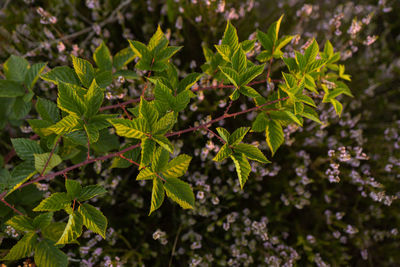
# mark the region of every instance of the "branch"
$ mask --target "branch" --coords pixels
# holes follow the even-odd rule
[[[63,170],[45,175],[46,176],[40,176],[19,186],[18,189],[20,189],[34,183],[47,179],[52,179],[59,175],[63,175],[70,171],[81,167],[98,161],[103,161],[115,157],[121,157],[121,155],[140,146],[142,143],[138,143],[122,150],[117,152],[112,153],[96,158],[88,159],[82,162],[66,168]],[[271,101],[261,105],[238,112],[229,114],[225,114],[215,119],[200,125],[193,127],[188,128],[180,131],[170,133],[165,135],[166,137],[175,136],[179,136],[182,134],[195,131],[213,124],[224,119],[244,114],[278,102],[287,100],[290,97],[286,97]],[[0,198],[3,198],[7,191],[0,194]]]
[[[10,204],[2,197],[1,200],[4,204],[10,208],[16,213],[20,215],[24,215],[23,213],[18,210],[12,205]]]

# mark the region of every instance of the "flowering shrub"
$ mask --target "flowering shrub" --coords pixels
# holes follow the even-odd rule
[[[386,65],[388,55],[375,56],[382,72],[366,63],[371,55],[371,45],[382,40],[382,46],[391,45],[384,32],[378,40],[368,27],[374,18],[393,11],[388,3],[382,2],[377,5],[340,5],[331,9],[322,5],[304,5],[299,1],[280,2],[281,7],[300,7],[288,10],[282,28],[296,20],[298,35],[284,36],[280,33],[282,17],[273,23],[266,32],[259,30],[243,40],[242,35],[255,29],[247,25],[236,32],[235,20],[252,21],[262,3],[257,1],[227,4],[223,1],[167,2],[161,5],[146,1],[109,3],[110,11],[104,13],[98,1],[86,1],[87,10],[72,4],[71,9],[85,22],[83,11],[89,10],[96,23],[83,29],[74,18],[54,13],[67,11],[35,6],[33,18],[48,30],[34,33],[47,40],[38,46],[24,39],[30,29],[12,24],[0,34],[13,33],[14,39],[6,43],[0,92],[3,110],[1,120],[5,146],[1,177],[3,258],[6,262],[26,258],[25,263],[35,262],[37,266],[94,265],[113,266],[155,264],[168,265],[256,265],[287,266],[314,263],[319,266],[338,265],[393,264],[399,260],[395,252],[398,247],[397,213],[399,154],[398,124],[391,98],[386,95],[375,97],[375,91],[390,88],[390,76],[398,70],[398,60]],[[134,36],[125,21],[144,11],[161,14],[164,21],[147,44],[137,41],[147,39]],[[204,59],[190,61],[196,50],[186,50],[190,37],[184,30],[194,29],[203,35],[202,52]],[[123,36],[131,41],[109,42],[116,33],[107,24],[116,20],[124,29]],[[381,87],[354,70],[354,64],[379,81],[383,72],[388,83]],[[214,34],[225,19],[229,19],[219,45],[210,46]],[[142,32],[146,37],[159,21],[150,19],[143,27]],[[57,26],[60,20],[66,20],[70,34],[66,36]],[[376,112],[370,112],[371,98],[380,102]],[[68,40],[86,34],[78,45]],[[350,81],[349,70],[356,82],[351,83],[352,94],[347,86]],[[33,62],[48,61],[31,65],[23,58],[23,53]],[[16,9],[9,2],[1,12]],[[341,53],[347,69],[339,62]],[[321,47],[315,40],[325,38]],[[355,9],[360,19],[352,18]],[[221,14],[224,19],[217,20],[215,14]],[[198,24],[190,29],[192,19]],[[387,116],[379,110],[383,106]],[[318,19],[325,23],[312,23]]]

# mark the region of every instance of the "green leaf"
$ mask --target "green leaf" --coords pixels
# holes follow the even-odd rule
[[[213,159],[213,160],[218,162],[223,160],[230,156],[233,153],[230,147],[226,144],[224,144],[218,152],[217,154]]]
[[[65,83],[60,82],[58,85],[58,95],[57,104],[59,108],[68,113],[77,115],[78,116],[82,116],[85,112],[87,108],[84,102],[83,101],[79,96],[76,91],[73,87]]]
[[[90,62],[84,59],[78,58],[72,55],[71,55],[75,72],[80,80],[84,87],[88,88],[91,84],[93,79],[94,79],[95,73],[93,67]]]
[[[90,118],[97,114],[97,113],[103,102],[104,98],[104,94],[100,87],[97,85],[96,80],[93,80],[93,81],[87,92],[85,96],[85,100],[87,107],[87,111],[86,109],[85,116],[88,118]]]
[[[142,58],[150,53],[149,49],[142,43],[138,41],[133,41],[129,40],[130,47],[134,54],[139,57]]]
[[[114,56],[113,60],[113,64],[115,68],[117,71],[132,61],[136,56],[134,52],[132,51],[131,47],[128,47],[121,50]]]
[[[151,200],[151,205],[149,215],[156,210],[161,206],[164,200],[165,195],[163,183],[160,178],[157,178],[157,177],[153,179],[153,184]]]
[[[157,49],[161,49],[166,47],[168,43],[168,41],[165,36],[161,29],[160,25],[159,24],[155,33],[154,33],[149,42],[147,48],[151,51],[152,51],[157,48]]]
[[[232,64],[233,68],[238,72],[236,73],[240,73],[244,72],[247,67],[247,60],[246,55],[242,48],[240,46],[233,55],[232,58]]]
[[[141,145],[141,160],[139,169],[140,168],[141,168],[148,165],[151,161],[153,157],[153,153],[155,149],[155,142],[151,139],[143,139]]]
[[[229,67],[218,66],[221,71],[230,82],[236,87],[238,87],[239,80],[239,76],[237,72],[233,69]]]
[[[305,59],[308,65],[315,61],[315,59],[319,51],[319,47],[315,39],[314,39],[311,45],[306,49],[304,53]]]
[[[258,114],[256,118],[253,122],[251,130],[255,132],[263,132],[267,126],[268,120],[268,119],[264,112],[263,114],[262,112]]]
[[[73,69],[67,66],[60,66],[54,68],[48,72],[44,74],[41,75],[41,79],[57,84],[61,82],[71,84],[78,85],[79,87],[80,83],[79,79]]]
[[[32,161],[25,161],[21,163],[14,167],[11,174],[12,178],[9,185],[11,189],[8,191],[6,196],[10,195],[10,194],[18,188],[23,183],[31,178],[36,172],[34,168],[33,167]]]
[[[278,21],[277,21],[272,24],[268,30],[268,34],[269,36],[273,41],[274,45],[276,45],[276,41],[277,43],[280,27],[280,25],[283,18],[283,16],[282,14]]]
[[[143,168],[139,173],[137,177],[136,176],[136,180],[146,180],[153,179],[157,178],[157,177],[153,171],[149,168]]]
[[[228,142],[229,136],[230,138],[230,133],[225,129],[221,127],[219,127],[215,129],[217,130],[217,131],[221,137],[224,141]]]
[[[168,60],[181,49],[182,49],[183,46],[170,46],[163,49],[157,54],[156,59],[159,61],[164,61]]]
[[[193,209],[194,207],[194,201],[195,201],[193,192],[190,185],[187,183],[180,180],[176,178],[168,178],[164,184],[164,188],[167,194],[167,196],[177,203],[184,209]]]
[[[170,112],[168,113],[156,122],[152,129],[154,134],[164,134],[171,130],[176,121],[176,116],[175,118],[174,112]]]
[[[228,45],[229,47],[232,52],[237,50],[239,46],[238,38],[236,29],[235,28],[231,23],[229,20],[228,20],[224,33],[222,40],[222,45]]]
[[[46,239],[44,240],[43,240],[36,246],[35,251],[34,260],[37,266],[44,267],[67,267],[68,263],[68,259],[67,255],[57,248],[52,241]]]
[[[271,151],[273,156],[278,148],[283,144],[284,140],[284,135],[283,130],[281,124],[273,120],[269,120],[266,126],[266,140],[269,147]]]
[[[263,72],[265,66],[264,64],[262,65],[256,65],[252,66],[246,70],[242,75],[241,73],[239,80],[240,80],[239,84],[242,86],[246,85],[248,84]]]
[[[68,197],[72,199],[75,199],[81,195],[82,188],[81,184],[77,181],[69,179],[66,179],[65,181],[65,185],[67,192]]]
[[[256,90],[251,87],[244,85],[240,87],[238,88],[240,89],[238,89],[240,93],[246,96],[253,98],[261,97],[261,96]]]
[[[62,160],[60,156],[54,153],[52,155],[49,161],[48,160],[50,156],[52,154],[50,153],[44,153],[40,154],[34,154],[35,164],[35,169],[40,173],[42,172],[47,162],[48,161],[46,168],[43,173],[44,174],[46,174],[52,169],[58,165],[62,162]]]
[[[37,100],[36,105],[36,109],[42,119],[51,122],[51,123],[55,123],[60,120],[60,116],[59,111],[56,104],[53,102],[43,98],[38,97]]]
[[[51,126],[44,129],[44,133],[47,135],[48,134],[54,133],[58,135],[63,135],[67,133],[73,132],[74,130],[78,130],[79,128],[78,126],[80,125],[79,120],[75,115],[68,115],[61,120],[59,121],[55,124]]]
[[[60,238],[55,245],[72,243],[74,241],[82,234],[83,220],[82,216],[79,212],[75,211],[73,213],[69,215],[69,218],[66,226]]]
[[[30,139],[24,138],[13,138],[15,139],[11,139],[11,141],[16,153],[21,159],[26,160],[31,160],[35,159],[33,154],[39,154],[43,153],[43,151],[39,144],[35,141]]]
[[[4,97],[8,98],[13,97],[22,96],[25,94],[25,90],[23,86],[20,82],[9,80],[0,80],[0,97]]]
[[[81,192],[77,200],[81,202],[86,201],[95,197],[99,195],[105,194],[107,192],[102,186],[96,185],[90,185],[82,188]]]
[[[304,109],[302,113],[299,114],[304,117],[314,121],[320,124],[322,124],[322,123],[319,118],[318,114],[311,108],[307,106],[304,106]]]
[[[47,64],[45,63],[38,63],[33,65],[28,69],[28,70],[25,76],[24,81],[25,84],[29,90],[31,90],[38,79],[42,71],[43,71]]]
[[[141,96],[141,100],[139,106],[139,112],[142,117],[147,121],[151,129],[154,123],[155,124],[158,118],[158,113],[156,109],[148,102],[143,98]]]
[[[4,260],[10,261],[14,260],[18,260],[22,258],[29,257],[32,253],[36,245],[38,236],[35,232],[30,232],[26,234],[25,234],[10,250],[8,254],[4,257],[1,259]]]
[[[274,44],[274,40],[267,34],[261,31],[257,30],[257,38],[260,42],[262,46],[266,51],[268,55],[263,61],[269,60],[272,56],[273,48]]]
[[[234,163],[236,168],[236,170],[241,188],[242,190],[243,188],[243,187],[246,182],[251,171],[251,167],[247,159],[244,154],[240,153],[236,153],[230,156]]]
[[[129,120],[125,119],[111,119],[107,120],[115,127],[117,135],[121,136],[138,139],[146,138],[150,129],[146,120],[142,118],[138,118],[138,119]]]
[[[119,78],[117,77],[121,76],[127,79],[132,79],[132,80],[140,78],[138,74],[134,71],[130,70],[118,70],[120,71],[116,71],[112,76],[115,78]]]
[[[228,62],[231,62],[230,55],[231,50],[229,46],[227,45],[215,45],[216,50],[223,59],[224,60]]]
[[[100,88],[104,89],[109,86],[112,82],[113,78],[113,76],[112,72],[107,70],[108,71],[101,71],[96,73],[95,77],[94,81],[95,80],[97,84]]]
[[[90,124],[84,124],[84,128],[87,135],[88,141],[89,139],[90,144],[93,144],[97,142],[99,138],[99,129],[98,131],[94,124]]]
[[[155,135],[151,137],[162,147],[168,151],[168,152],[173,153],[174,149],[174,147],[170,141],[165,136],[161,135]]]
[[[199,73],[190,73],[183,79],[179,82],[177,90],[177,93],[179,93],[183,91],[188,90],[200,79],[203,74]]]
[[[68,193],[62,192],[56,192],[58,193],[54,193],[47,198],[41,201],[41,202],[38,206],[33,209],[33,211],[57,211],[63,209],[71,204],[71,200],[67,194]]]
[[[165,169],[161,174],[166,178],[175,178],[183,176],[186,172],[191,160],[193,158],[185,154],[181,154],[169,162],[165,168]]]
[[[270,162],[265,156],[258,148],[254,146],[249,144],[245,144],[241,143],[242,144],[237,144],[234,148],[235,152],[238,152],[242,153],[247,157],[252,160],[255,160],[262,163],[270,163]]]
[[[340,118],[343,108],[342,104],[337,100],[335,99],[331,99],[330,101],[334,108],[336,112],[336,114],[340,115],[339,116]]]
[[[27,216],[25,215],[17,215],[15,216],[14,216],[5,223],[5,224],[10,226],[19,231],[34,231],[36,230],[34,226],[33,225],[33,220]]]
[[[240,127],[233,132],[229,138],[228,143],[233,146],[240,143],[243,139],[244,137],[250,129],[250,127]]]
[[[168,162],[169,156],[169,155],[168,151],[161,147],[158,147],[153,156],[152,165],[152,169],[154,172],[158,172],[163,171]]]
[[[254,39],[252,40],[245,40],[242,42],[241,43],[241,48],[245,51],[243,52],[247,53],[254,49],[254,47],[256,40]]]
[[[307,61],[304,55],[303,55],[297,51],[295,51],[295,59],[298,66],[300,70],[304,72],[306,68],[307,64]]]
[[[106,231],[107,225],[107,218],[102,214],[103,213],[91,205],[84,203],[79,206],[78,211],[82,216],[83,218],[83,224],[90,230],[100,235],[104,238],[105,238]]]
[[[285,36],[281,38],[277,41],[275,48],[275,50],[279,50],[279,51],[292,40],[295,36]]]
[[[13,55],[11,55],[4,64],[3,67],[4,73],[6,77],[7,80],[22,82],[24,81],[26,73],[28,70],[29,64],[27,60],[22,57]]]
[[[53,212],[45,212],[47,213],[40,214],[35,217],[33,221],[33,226],[38,229],[43,229],[49,225],[51,224],[53,217]]]
[[[96,49],[93,55],[93,58],[96,64],[100,69],[101,70],[106,70],[111,71],[112,69],[112,60],[110,52],[108,48],[105,44],[103,40],[101,43]]]

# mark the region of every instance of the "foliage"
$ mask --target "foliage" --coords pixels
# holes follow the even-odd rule
[[[249,38],[242,39],[247,33],[230,13],[220,43],[210,47],[210,39],[216,42],[214,26],[222,23],[205,19],[208,13],[192,4],[166,1],[167,15],[152,36],[147,36],[159,21],[153,21],[148,29],[135,30],[135,36],[126,33],[124,41],[114,42],[110,36],[101,36],[85,51],[77,49],[62,36],[50,42],[58,45],[59,57],[53,58],[37,53],[38,61],[49,62],[31,64],[19,53],[31,53],[29,46],[7,45],[5,57],[0,83],[0,99],[3,111],[0,117],[3,141],[14,150],[5,156],[0,175],[2,226],[8,236],[22,237],[2,255],[5,262],[29,258],[39,266],[65,266],[77,257],[86,258],[85,248],[93,250],[93,256],[82,264],[90,266],[93,260],[106,265],[112,263],[108,255],[116,256],[113,261],[131,265],[164,261],[170,257],[155,258],[163,251],[182,262],[227,265],[250,265],[254,263],[276,265],[314,262],[323,267],[324,260],[333,265],[352,264],[369,257],[372,262],[379,262],[375,256],[364,255],[385,238],[398,235],[395,230],[378,232],[373,226],[384,219],[398,221],[398,214],[380,206],[380,201],[388,206],[395,200],[398,187],[390,174],[386,180],[374,181],[367,166],[368,157],[354,143],[361,146],[365,143],[353,128],[357,121],[350,113],[354,111],[348,97],[356,96],[354,103],[364,102],[362,94],[347,86],[358,88],[349,78],[358,79],[349,59],[344,67],[339,61],[348,57],[338,37],[313,34],[302,47],[297,45],[300,35],[285,36],[279,32],[297,17],[289,13],[276,19],[265,32],[260,28]],[[204,43],[193,48],[189,34],[184,32],[177,22],[190,19],[191,12],[202,14],[205,25],[214,23],[206,34],[197,28]],[[139,249],[131,245],[154,229],[155,222],[169,230],[168,235],[158,229],[152,237],[165,245],[168,237],[175,238],[169,249],[160,248],[152,241],[145,241]],[[117,5],[108,2],[111,12],[98,15],[105,19],[98,24],[103,27],[132,1],[123,1]],[[189,51],[202,51],[203,65],[189,71]],[[42,23],[53,25],[54,18],[43,10],[38,10]],[[135,11],[158,6],[138,1],[129,8]],[[202,238],[215,249],[215,253],[200,252]],[[96,250],[84,239],[92,233],[101,250]],[[396,150],[384,158],[396,167]],[[279,173],[279,181],[261,181],[264,175],[274,176]],[[310,19],[305,7],[297,16],[306,21]],[[356,30],[357,20],[353,20],[349,29],[350,37]],[[149,43],[139,42],[136,33],[142,32]],[[165,200],[165,195],[185,210],[181,211]],[[395,256],[387,251],[385,262],[395,262]],[[71,55],[62,49],[63,39],[70,48]],[[21,130],[33,131],[35,135],[27,136],[17,128],[22,125]],[[389,242],[385,245],[389,250],[396,249],[396,244]],[[117,246],[123,250],[113,250],[112,240],[118,240]],[[176,21],[176,33],[167,28]],[[207,10],[221,7],[214,1]],[[203,149],[204,134],[210,139]],[[184,250],[185,242],[191,242],[190,249]],[[250,244],[246,244],[248,235],[254,236]],[[195,221],[202,217],[205,226]],[[60,183],[60,176],[64,176],[66,183]],[[142,216],[148,208],[150,217]],[[310,226],[312,217],[318,223]],[[180,14],[180,4],[186,12]],[[108,103],[123,98],[123,102]],[[249,121],[240,121],[245,115]],[[340,186],[332,186],[341,180]]]

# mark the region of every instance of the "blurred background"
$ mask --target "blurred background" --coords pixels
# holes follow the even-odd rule
[[[0,62],[4,62],[11,54],[23,56],[30,62],[48,62],[48,68],[63,65],[71,65],[70,54],[90,59],[96,47],[104,40],[113,54],[128,46],[127,38],[147,42],[159,24],[173,45],[185,46],[173,59],[183,78],[189,72],[200,71],[204,62],[203,47],[212,48],[221,38],[228,18],[238,30],[240,40],[254,39],[256,28],[264,31],[284,13],[280,34],[299,36],[287,48],[287,54],[294,48],[298,49],[315,37],[321,48],[328,39],[342,55],[342,61],[353,80],[348,84],[355,98],[343,97],[344,111],[339,119],[330,105],[319,104],[321,125],[308,121],[301,127],[290,125],[285,130],[285,144],[272,159],[273,163],[265,166],[252,164],[252,172],[244,190],[240,190],[232,163],[218,164],[212,161],[219,142],[208,138],[206,133],[187,135],[174,143],[177,150],[194,156],[187,179],[194,186],[196,197],[196,210],[183,210],[167,201],[153,216],[147,217],[151,187],[148,183],[135,181],[136,169],[116,169],[106,162],[88,166],[77,175],[84,184],[102,183],[110,193],[96,201],[109,220],[108,240],[101,240],[88,231],[79,245],[68,245],[64,249],[70,257],[72,266],[380,266],[400,266],[400,208],[400,36],[400,4],[398,0],[358,1],[247,0],[243,1],[199,0],[167,0],[161,1],[125,0],[0,0]],[[230,91],[202,91],[191,103],[190,110],[180,116],[178,128],[182,129],[211,115],[215,117],[223,111]],[[38,117],[33,108],[23,119],[17,117],[3,104],[8,100],[0,98],[0,151],[4,158],[11,148],[10,137],[29,137],[33,133],[24,119]],[[108,93],[109,102],[136,97],[141,93],[142,79],[112,85]],[[57,98],[57,90],[45,81],[39,81],[34,90],[37,95],[53,100]],[[223,121],[224,127],[249,126],[255,114],[250,113],[246,119]],[[267,147],[263,136],[253,133],[246,138],[247,143],[259,141],[261,149]],[[279,79],[284,65],[278,61],[273,65],[271,77]],[[40,194],[63,188],[62,181],[55,181]],[[3,231],[1,249],[9,249],[9,235]],[[234,104],[232,111],[251,107],[252,102]],[[205,86],[216,82],[206,76],[200,83]],[[8,211],[1,206],[0,213],[5,219]],[[258,91],[268,91],[265,85],[260,85]],[[97,152],[115,149],[99,147]],[[127,66],[133,70],[134,62]]]

